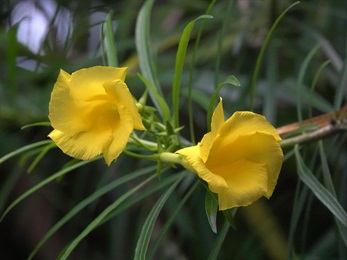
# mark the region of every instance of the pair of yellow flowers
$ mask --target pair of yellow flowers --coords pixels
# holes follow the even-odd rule
[[[49,136],[63,152],[75,158],[89,161],[102,153],[108,166],[125,149],[129,138],[134,129],[146,130],[133,98],[125,82],[126,68],[118,68],[98,66],[77,71],[71,74],[61,70],[52,92],[49,107],[49,118],[54,129]],[[211,126],[211,132],[207,133],[197,145],[181,149],[176,152],[182,156],[188,166],[202,179],[207,182],[210,190],[218,194],[219,206],[220,210],[249,205],[263,196],[269,198],[272,194],[276,185],[283,159],[283,154],[279,143],[281,139],[276,130],[263,116],[250,112],[236,112],[225,122],[222,101],[220,101],[213,114]]]

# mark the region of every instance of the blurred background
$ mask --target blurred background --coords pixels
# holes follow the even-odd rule
[[[145,87],[135,74],[139,72],[134,36],[137,16],[144,1],[134,0],[75,0],[1,0],[0,9],[0,157],[25,145],[46,139],[51,127],[33,127],[21,130],[24,125],[48,120],[48,105],[52,88],[61,68],[70,73],[81,68],[105,64],[103,52],[103,24],[107,16],[111,15],[120,66],[129,66],[126,82],[134,95],[140,97]],[[254,111],[265,115],[276,127],[297,121],[298,83],[301,88],[300,101],[304,118],[337,110],[346,98],[346,77],[347,1],[304,0],[287,13],[274,32],[265,53],[256,87]],[[206,109],[213,89],[229,75],[236,75],[242,87],[225,86],[221,91],[227,116],[238,110],[248,110],[250,105],[249,94],[256,61],[267,32],[280,14],[295,1],[283,0],[246,0],[224,1],[216,1],[210,13],[215,18],[207,20],[197,51],[192,81],[194,92],[194,119],[197,141],[206,131]],[[336,232],[333,218],[324,206],[310,194],[305,201],[303,213],[293,222],[294,198],[303,191],[297,178],[295,160],[290,158],[284,163],[278,185],[271,200],[261,200],[252,206],[238,210],[236,217],[237,229],[229,231],[221,250],[220,259],[282,259],[287,257],[288,248],[300,258],[311,259],[347,259],[347,250]],[[63,180],[53,182],[19,204],[0,224],[0,259],[25,259],[52,225],[82,199],[90,194],[100,185],[141,167],[141,162],[122,155],[109,169],[99,160],[65,176]],[[163,91],[168,97],[171,92],[177,46],[182,31],[189,22],[205,13],[212,1],[202,0],[163,0],[154,2],[151,18],[150,37],[154,61]],[[76,248],[71,259],[132,259],[140,228],[149,210],[161,193],[159,191],[106,223],[94,231]],[[206,259],[216,238],[209,226],[204,211],[204,189],[201,185],[183,208],[156,254],[155,259]],[[21,194],[37,183],[58,170],[71,159],[54,148],[46,154],[31,173],[26,173],[35,153],[16,157],[0,165],[0,212]],[[86,225],[117,197],[129,188],[125,186],[109,193],[91,205],[56,233],[39,252],[35,259],[55,259],[64,246],[81,232]],[[330,138],[326,145],[329,163],[341,204],[346,206],[346,133]],[[182,196],[178,191],[164,207],[154,230],[160,230]],[[193,29],[182,80],[182,86],[189,84],[189,66],[200,22]],[[305,149],[306,157],[313,172],[319,171],[315,147],[309,145]],[[181,124],[186,125],[188,118],[185,103],[187,92],[183,91],[181,118]],[[218,215],[219,226],[223,224],[223,214]]]

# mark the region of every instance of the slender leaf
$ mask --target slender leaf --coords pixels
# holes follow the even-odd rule
[[[322,168],[324,184],[327,189],[331,192],[333,196],[337,197],[336,193],[331,176],[330,169],[329,171],[328,163],[322,140],[321,139],[318,143],[321,161],[322,163]],[[347,227],[342,225],[340,221],[339,220],[335,218],[336,223],[341,237],[345,245],[346,247],[347,245]]]
[[[39,122],[26,125],[22,126],[21,129],[21,130],[25,130],[24,129],[36,126],[51,126],[51,123],[46,121],[42,121],[44,122]]]
[[[183,173],[181,174],[180,174],[176,182],[164,193],[153,207],[148,216],[143,226],[136,246],[135,251],[134,259],[137,260],[143,260],[145,259],[148,246],[154,226],[156,220],[162,208],[167,200],[178,184],[183,178],[186,175]]]
[[[181,77],[184,64],[185,57],[189,41],[191,32],[193,28],[196,21],[200,19],[209,19],[213,18],[212,16],[208,15],[201,15],[189,23],[185,28],[180,39],[176,56],[176,60],[174,78],[172,94],[173,114],[173,124],[174,128],[178,127],[179,125],[179,103],[180,89]]]
[[[45,145],[54,142],[51,140],[43,140],[45,141],[41,141],[28,145],[24,146],[16,150],[5,155],[0,158],[0,164],[13,157],[17,155],[26,151],[31,150],[35,148],[40,146],[44,146]]]
[[[255,87],[259,72],[261,63],[265,50],[272,35],[274,31],[278,24],[287,12],[296,5],[300,3],[299,0],[291,5],[281,13],[281,14],[275,21],[267,34],[259,54],[256,63],[256,67],[255,67],[252,79],[250,94],[250,110],[253,110],[254,105],[254,101]]]
[[[342,105],[343,99],[344,99],[347,82],[347,58],[345,58],[342,69],[340,71],[340,77],[335,96],[334,102],[334,106],[335,110],[338,110]],[[345,53],[347,53],[347,45],[345,48]]]
[[[160,243],[165,235],[168,231],[175,218],[176,218],[178,214],[188,199],[193,193],[198,186],[200,181],[196,181],[194,185],[190,187],[190,189],[180,201],[180,203],[176,206],[174,211],[170,213],[170,218],[166,220],[166,221],[163,227],[161,227],[160,232],[155,241],[150,254],[149,255],[149,259],[153,259],[156,251],[160,244]]]
[[[20,196],[13,202],[10,204],[2,215],[0,219],[0,223],[4,218],[16,205],[35,192],[41,188],[54,180],[55,180],[69,172],[82,166],[92,162],[100,157],[97,158],[89,161],[81,161],[77,163],[63,169],[59,171],[47,178],[28,190]]]
[[[191,63],[190,64],[189,75],[189,79],[188,88],[186,88],[188,93],[188,114],[189,122],[190,140],[192,144],[196,144],[195,137],[194,125],[193,114],[193,108],[192,104],[193,104],[192,92],[193,74],[194,68],[196,61],[196,56],[198,47],[200,43],[201,36],[207,20],[203,20],[199,29],[194,46]],[[213,7],[216,2],[216,0],[212,0],[206,11],[205,15],[209,15]],[[217,71],[216,74],[220,74]]]
[[[212,250],[211,250],[210,254],[208,258],[209,260],[213,260],[217,259],[219,253],[222,245],[225,240],[227,234],[230,228],[230,225],[228,221],[226,220],[223,225],[221,231],[220,231],[215,243]]]
[[[218,203],[210,192],[206,191],[205,200],[205,210],[207,218],[211,228],[214,233],[217,233],[217,224],[216,224],[218,208]]]
[[[224,85],[228,84],[233,85],[237,87],[240,87],[241,85],[240,83],[235,76],[231,75],[229,76],[228,76],[224,82],[220,83],[214,91],[211,97],[208,110],[207,113],[207,129],[210,130],[211,124],[212,116],[214,109],[215,100],[216,100],[219,93],[219,92]]]
[[[296,92],[297,96],[296,101],[297,99],[297,113],[298,121],[302,121],[303,118],[302,113],[302,104],[303,96],[301,95],[301,91],[304,86],[303,84],[304,78],[304,77],[307,73],[308,66],[310,62],[316,53],[319,49],[320,48],[320,44],[319,44],[312,49],[304,60],[300,68],[297,85],[297,90]]]
[[[149,93],[152,100],[155,106],[165,121],[169,120],[164,113],[163,108],[157,101],[156,96],[160,96],[163,97],[163,94],[159,84],[158,79],[156,75],[154,66],[153,61],[153,56],[151,52],[150,37],[150,23],[151,11],[153,4],[154,0],[147,0],[141,8],[137,18],[135,32],[135,38],[136,48],[138,56],[139,62],[139,66],[143,77],[147,79],[153,87],[152,89],[149,89]]]
[[[50,229],[36,246],[27,259],[32,259],[43,245],[47,242],[47,240],[51,238],[53,234],[76,215],[83,209],[90,204],[95,201],[103,195],[121,185],[134,179],[154,171],[155,167],[146,167],[148,168],[141,169],[133,172],[113,181],[97,190],[79,203],[73,208]]]
[[[298,144],[295,147],[295,152],[298,170],[298,174],[300,179],[305,183],[314,194],[326,207],[346,228],[347,226],[347,213],[339,203],[335,197],[320,183],[312,173],[309,168],[305,165],[299,151]]]
[[[104,29],[106,30],[104,31],[105,37],[105,46],[108,66],[118,67],[119,66],[117,54],[116,45],[114,38],[114,31],[112,21],[112,12],[110,12],[107,17],[105,23]]]
[[[59,257],[60,260],[65,260],[83,239],[101,223],[105,218],[109,214],[116,209],[119,205],[145,185],[155,178],[156,176],[157,175],[152,175],[152,176],[148,178],[121,196],[115,201],[111,204],[90,223],[72,242],[64,249]]]
[[[164,96],[161,96],[155,88],[150,81],[149,81],[144,77],[141,74],[137,74],[140,79],[146,86],[150,93],[152,93],[153,99],[154,97],[156,101],[159,106],[160,106],[161,112],[164,122],[167,121],[170,117],[170,110],[166,102],[163,97]]]

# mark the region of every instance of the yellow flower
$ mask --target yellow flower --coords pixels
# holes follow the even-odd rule
[[[211,132],[207,133],[197,145],[179,150],[177,153],[182,155],[199,177],[208,183],[208,186],[211,191],[218,194],[219,205],[219,209],[222,210],[240,206],[246,206],[254,202],[263,196],[269,198],[272,194],[276,185],[283,159],[283,153],[278,142],[281,140],[276,130],[263,116],[250,112],[236,112],[229,119],[225,121],[223,108],[221,99],[212,117]]]
[[[93,159],[102,153],[108,166],[122,152],[127,144],[130,135],[134,129],[145,130],[142,120],[132,96],[127,86],[124,82],[127,68],[118,68],[98,66],[79,70],[71,74],[61,70],[51,95],[51,99],[49,105],[49,118],[54,129],[49,136],[63,152],[75,158],[86,160]]]

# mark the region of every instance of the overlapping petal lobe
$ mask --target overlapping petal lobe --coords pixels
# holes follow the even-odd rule
[[[224,122],[224,112],[223,108],[222,99],[220,99],[220,101],[215,110],[212,116],[211,123],[211,132],[205,134],[201,141],[199,145],[200,150],[200,154],[203,161],[206,162],[206,161],[208,157],[215,138],[216,138]]]
[[[271,196],[276,185],[279,173],[282,165],[283,157],[283,153],[278,142],[276,140],[272,135],[261,133],[256,133],[249,135],[241,135],[233,142],[228,145],[224,145],[225,140],[221,138],[217,138],[212,148],[213,154],[212,151],[207,162],[207,167],[212,168],[217,167],[222,164],[230,164],[242,160],[252,161],[266,166],[268,177],[268,188],[265,194],[266,198]]]
[[[83,160],[89,160],[94,158],[101,154],[104,146],[108,143],[111,136],[111,132],[107,131],[96,133],[92,131],[87,131],[83,132],[73,135],[69,135],[68,133],[64,133],[58,130],[54,130],[48,135],[64,153],[72,157]]]
[[[129,111],[133,118],[133,124],[135,129],[141,130],[145,130],[145,127],[143,126],[142,119],[139,113],[133,98],[127,86],[123,81],[119,80],[112,80],[114,81],[109,81],[104,83],[104,87],[107,94],[114,98],[119,105],[127,107],[128,111]]]
[[[103,86],[103,83],[117,79],[124,81],[126,74],[127,68],[118,68],[102,66],[96,66],[91,68],[83,69],[79,70],[71,74],[71,78],[69,82],[70,88],[70,94],[74,99],[87,101],[92,99],[96,96],[105,95],[105,90]]]
[[[127,107],[119,107],[119,114],[120,118],[118,124],[113,126],[112,136],[109,143],[105,147],[102,153],[103,153],[106,162],[109,166],[113,160],[119,156],[126,146],[128,141],[129,137],[133,130],[133,116]]]
[[[177,151],[176,153],[180,154],[187,160],[190,165],[195,171],[200,178],[204,180],[208,183],[214,186],[222,187],[226,188],[227,186],[225,180],[221,177],[217,175],[216,175],[208,169],[203,161],[200,156],[199,147],[197,146],[193,146],[185,148],[184,148]]]
[[[88,127],[84,118],[83,114],[85,110],[82,104],[76,103],[69,94],[69,89],[68,80],[69,76],[66,72],[61,72],[58,77],[58,79],[54,86],[51,96],[51,99],[49,105],[49,118],[52,124],[53,128],[58,129],[62,131],[68,130],[72,133],[76,133],[87,129]]]
[[[218,194],[219,205],[219,209],[223,210],[235,207],[246,206],[254,202],[264,195],[268,187],[268,178],[266,165],[246,160],[240,160],[229,164],[225,164],[217,168],[211,169],[215,174],[221,176],[226,182],[228,186],[227,188],[213,185],[212,183],[208,183],[210,190]]]
[[[229,144],[233,142],[238,136],[252,134],[256,132],[259,132],[271,135],[277,140],[275,141],[280,141],[281,139],[278,134],[276,129],[268,122],[264,116],[259,115],[252,112],[245,111],[243,112],[236,112],[227,120],[225,122],[219,132],[221,138],[225,140],[224,144]]]

